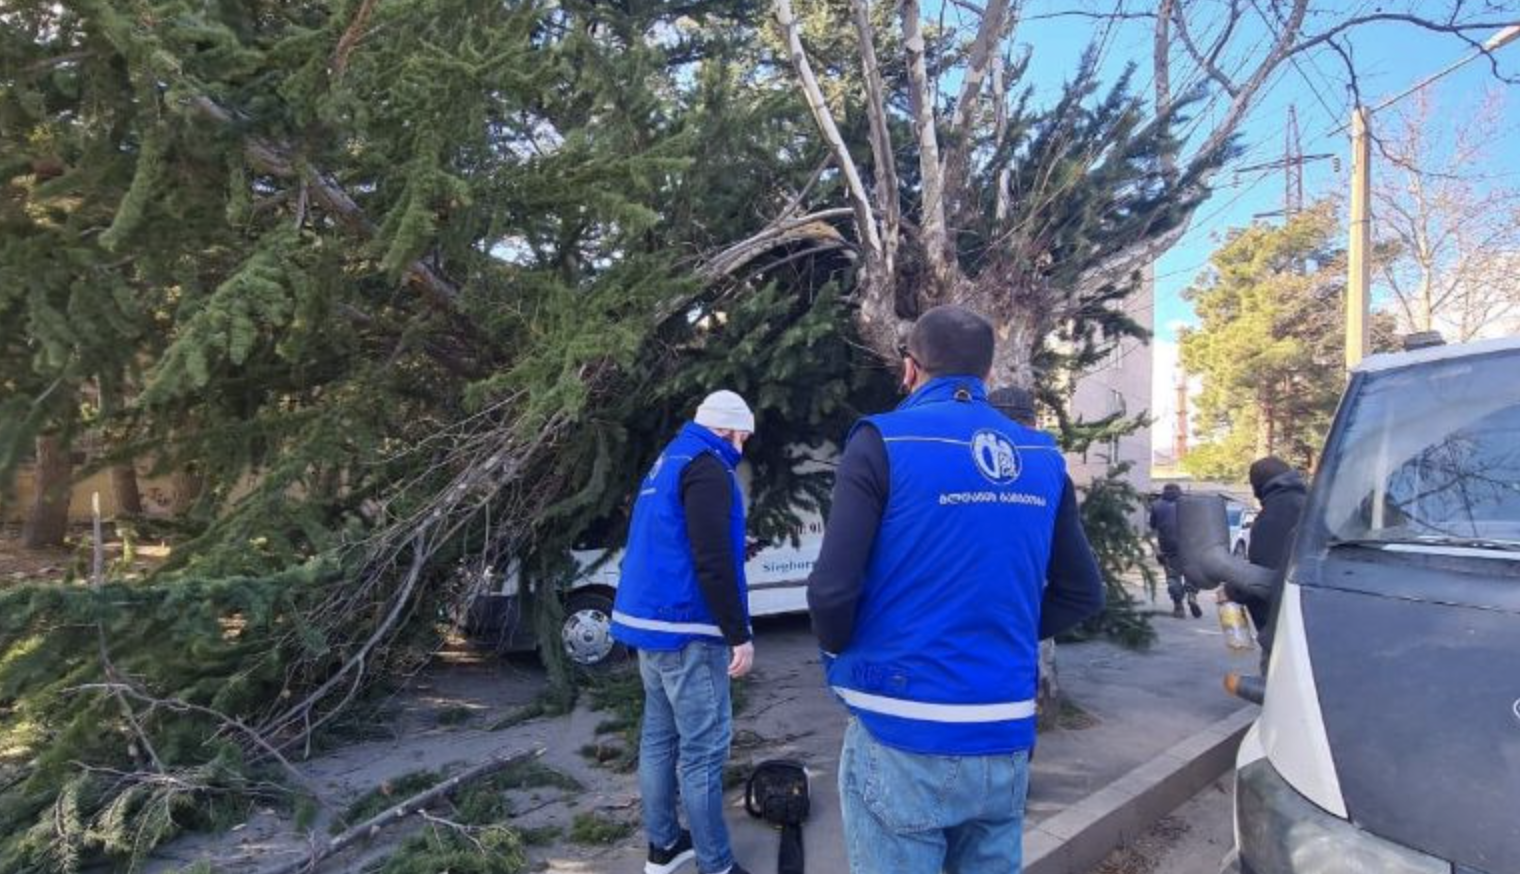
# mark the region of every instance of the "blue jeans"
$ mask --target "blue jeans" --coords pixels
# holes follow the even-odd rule
[[[728,646],[694,641],[678,651],[638,651],[645,696],[639,767],[639,779],[645,828],[650,844],[665,849],[681,837],[676,805],[678,790],[696,850],[699,873],[710,874],[726,871],[735,863],[723,814],[722,771],[728,755],[732,731]]]
[[[1029,752],[983,756],[943,756],[909,753],[878,743],[858,720],[852,717],[846,730],[839,773],[840,791],[846,846],[853,874],[1019,874],[1022,861],[1022,829],[1029,772]]]

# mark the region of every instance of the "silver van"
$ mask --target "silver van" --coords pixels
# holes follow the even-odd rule
[[[1370,357],[1354,371],[1334,421],[1276,601],[1265,681],[1241,683],[1248,696],[1261,698],[1262,712],[1238,751],[1235,778],[1235,847],[1223,870],[1246,874],[1520,874],[1520,337]],[[1184,537],[1184,559],[1208,586],[1256,573],[1228,556],[1222,507],[1205,499],[1188,499],[1179,519],[1200,537]]]

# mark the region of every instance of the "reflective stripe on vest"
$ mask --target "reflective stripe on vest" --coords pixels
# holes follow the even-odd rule
[[[1035,716],[1037,703],[1033,700],[985,704],[941,704],[886,697],[862,692],[834,685],[833,690],[846,704],[858,709],[891,716],[941,723],[982,723],[1001,722],[1024,719]]]
[[[1065,487],[1064,460],[1052,437],[1014,423],[986,403],[983,384],[969,377],[946,377],[930,381],[892,412],[866,419],[885,445],[890,488],[864,576],[852,639],[836,657],[825,659],[828,684],[877,742],[908,752],[931,755],[1000,755],[1034,746],[1038,671],[1038,626],[1056,514]]]
[[[711,624],[670,622],[639,618],[614,610],[612,620],[630,628],[674,634],[692,634],[716,637],[721,639],[723,636],[720,627]]]
[[[747,608],[748,598],[744,575],[745,546],[743,497],[733,468],[741,456],[737,449],[706,428],[688,423],[664,450],[642,482],[633,507],[627,550],[622,561],[611,626],[613,639],[640,650],[676,650],[693,641],[723,640],[723,634],[702,593],[687,532],[685,508],[681,496],[681,480],[686,467],[708,454],[726,469],[731,500],[728,530],[740,605]]]

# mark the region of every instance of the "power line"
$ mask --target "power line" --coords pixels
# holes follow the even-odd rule
[[[1380,102],[1368,110],[1369,115],[1376,113],[1435,82],[1476,59],[1490,54],[1496,50],[1520,38],[1520,23],[1503,29],[1489,38],[1478,48],[1458,60],[1418,81],[1401,92]],[[1344,131],[1351,125],[1348,121],[1324,135],[1333,135]]]

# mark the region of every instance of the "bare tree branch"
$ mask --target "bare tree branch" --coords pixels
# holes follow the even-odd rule
[[[895,274],[901,230],[901,210],[899,184],[886,110],[883,81],[875,48],[875,39],[870,17],[870,0],[850,0],[859,43],[865,80],[871,145],[877,176],[875,187],[877,203],[883,222],[883,266],[884,281],[891,282]]]
[[[957,148],[964,150],[959,144],[969,138],[969,130],[976,117],[974,106],[1005,29],[1005,20],[1009,13],[1009,0],[991,0],[981,19],[976,36],[971,47],[959,94],[951,116],[949,128],[956,141],[951,147],[952,155]]]
[[[1160,0],[1160,7],[1156,16],[1153,32],[1153,43],[1152,47],[1155,111],[1158,116],[1170,117],[1172,108],[1172,96],[1169,55],[1171,49],[1169,27],[1173,16],[1176,0]]]
[[[238,719],[211,708],[198,705],[175,698],[159,698],[142,691],[132,684],[121,680],[112,680],[106,683],[87,684],[75,687],[75,691],[103,691],[113,695],[129,697],[148,706],[148,710],[162,709],[174,712],[191,712],[206,716],[219,722],[224,729],[230,728],[265,752],[276,761],[296,785],[306,790],[315,801],[322,802],[322,796],[318,788],[271,744],[266,738]]]
[[[1496,59],[1492,52],[1485,48],[1483,42],[1467,34],[1473,31],[1495,31],[1514,25],[1515,21],[1470,21],[1458,22],[1453,18],[1443,22],[1410,13],[1379,13],[1351,17],[1320,33],[1305,38],[1293,47],[1292,53],[1301,53],[1324,43],[1354,28],[1371,23],[1392,22],[1408,24],[1433,32],[1456,36],[1488,57],[1497,77],[1509,83],[1510,79],[1499,74]]]
[[[991,0],[981,20],[971,48],[960,91],[950,118],[950,140],[942,162],[944,194],[949,214],[956,215],[960,212],[962,189],[971,172],[973,135],[972,128],[977,118],[978,99],[989,71],[995,74],[1000,61],[999,47],[1011,21],[1010,0]],[[994,87],[994,113],[1006,112],[996,94],[1002,89]]]
[[[870,258],[879,259],[883,254],[883,246],[875,217],[857,168],[830,112],[802,45],[798,25],[790,0],[775,0],[775,14],[786,38],[790,57],[800,79],[808,105],[845,178],[858,231]]]
[[[909,103],[918,142],[922,197],[922,243],[931,278],[930,298],[936,299],[945,294],[953,283],[952,272],[954,260],[947,229],[944,178],[937,135],[935,111],[926,63],[926,41],[923,33],[919,0],[902,0],[900,11],[909,75]]]
[[[1206,160],[1217,152],[1231,137],[1251,107],[1259,91],[1270,76],[1289,54],[1296,51],[1295,42],[1307,12],[1308,0],[1294,0],[1282,31],[1273,42],[1266,56],[1254,72],[1240,86],[1223,118],[1201,147],[1197,154],[1200,159]]]
[[[1182,3],[1171,0],[1163,0],[1164,5],[1171,5],[1170,14],[1175,23],[1178,37],[1186,50],[1198,65],[1232,98],[1238,96],[1238,88],[1217,65],[1218,55],[1227,41],[1240,17],[1233,0],[1227,23],[1221,36],[1213,48],[1207,55],[1201,52],[1192,38],[1186,20],[1186,13]],[[1158,34],[1161,26],[1158,21]]]
[[[363,0],[350,23],[341,36],[336,47],[331,65],[334,78],[341,78],[346,71],[350,55],[362,39],[374,10],[377,0]]]

